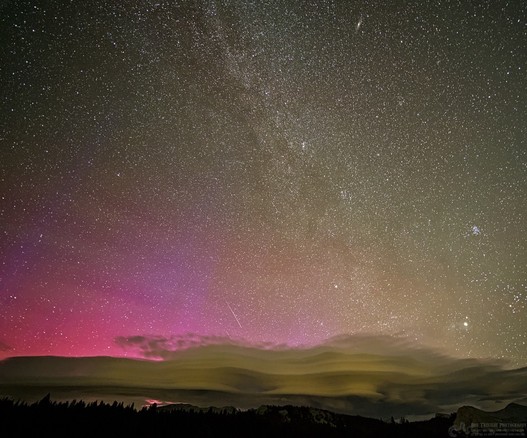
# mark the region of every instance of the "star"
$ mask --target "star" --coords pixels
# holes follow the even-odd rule
[[[361,16],[357,23],[355,27],[355,32],[357,33],[359,31],[363,21],[363,19]]]

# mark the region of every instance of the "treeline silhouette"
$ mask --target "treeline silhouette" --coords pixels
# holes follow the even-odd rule
[[[7,398],[0,399],[0,436],[43,436],[94,437],[103,436],[144,437],[221,437],[225,436],[242,437],[428,437],[448,437],[447,431],[453,422],[453,415],[449,418],[436,418],[421,422],[389,422],[356,416],[343,415],[317,410],[324,413],[325,418],[316,420],[312,409],[306,407],[286,406],[268,406],[265,410],[231,411],[220,411],[216,409],[197,411],[181,410],[176,408],[168,409],[154,405],[137,409],[132,405],[125,405],[116,401],[111,404],[98,401],[89,403],[82,401],[61,402],[51,401],[49,394],[41,400],[32,404]]]

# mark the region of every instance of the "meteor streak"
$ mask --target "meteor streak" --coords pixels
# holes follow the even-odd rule
[[[228,306],[228,307],[232,314],[239,326],[239,327],[243,329],[242,325],[241,324],[233,310],[227,301],[225,301],[227,306]]]

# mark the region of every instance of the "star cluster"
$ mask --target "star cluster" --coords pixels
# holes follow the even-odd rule
[[[354,2],[338,1],[174,1],[166,0],[78,2],[33,0],[0,5],[0,75],[2,86],[0,110],[0,355],[123,355],[114,338],[146,334],[168,336],[192,333],[290,345],[316,344],[337,335],[364,333],[399,335],[459,356],[505,358],[517,365],[527,365],[527,217],[526,5],[519,1]]]

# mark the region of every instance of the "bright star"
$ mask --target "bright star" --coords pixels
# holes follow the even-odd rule
[[[361,17],[358,22],[356,26],[356,32],[358,32],[359,31],[363,21],[362,17]]]

